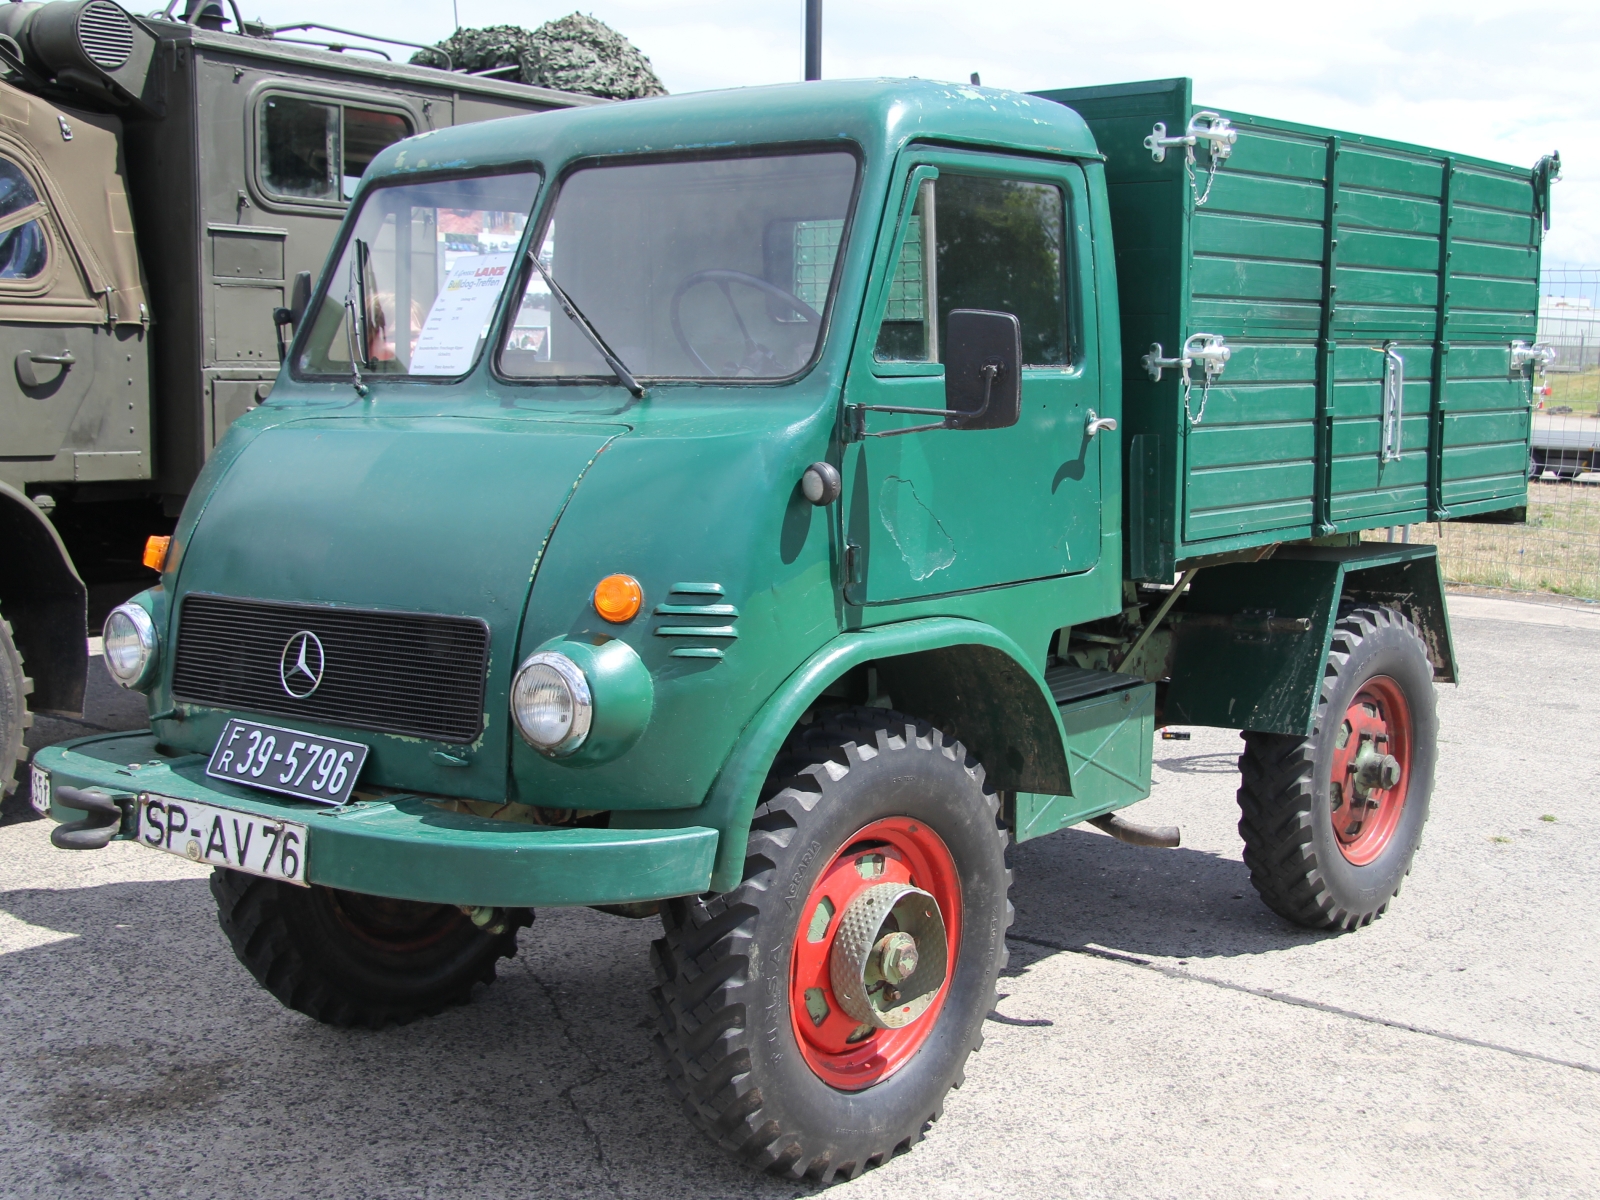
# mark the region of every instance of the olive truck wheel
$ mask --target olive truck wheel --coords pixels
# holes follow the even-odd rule
[[[495,978],[497,960],[515,955],[517,928],[532,923],[529,910],[515,910],[503,933],[484,932],[456,907],[387,899],[314,885],[307,888],[223,869],[214,870],[210,886],[219,908],[219,921],[238,958],[260,984],[285,1005],[329,1025],[375,1029],[404,1024],[470,1000],[474,984],[491,984]]]
[[[1432,667],[1417,627],[1398,611],[1384,607],[1359,607],[1337,620],[1311,737],[1245,732],[1238,797],[1245,861],[1256,889],[1269,908],[1291,921],[1312,928],[1348,930],[1364,926],[1383,913],[1408,873],[1426,821],[1434,774],[1438,725]]]
[[[1011,916],[1004,851],[1008,839],[982,765],[957,741],[916,718],[880,709],[857,707],[797,729],[779,755],[753,820],[743,882],[729,893],[670,901],[662,906],[664,936],[653,944],[655,1041],[670,1084],[694,1123],[731,1153],[759,1167],[794,1178],[849,1179],[919,1141],[982,1040],[982,1023],[992,1009]]]
[[[24,739],[33,719],[28,707],[27,696],[33,691],[33,681],[25,675],[22,656],[15,643],[10,625],[0,616],[0,798],[9,797],[17,787],[17,767],[28,756]]]

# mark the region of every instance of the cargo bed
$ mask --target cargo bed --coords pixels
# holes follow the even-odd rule
[[[1549,160],[1532,169],[1194,105],[1187,78],[1038,93],[1077,110],[1091,126],[1106,163],[1122,316],[1127,552],[1131,578],[1163,578],[1187,560],[1268,544],[1410,522],[1465,517],[1526,504],[1531,370],[1512,345],[1535,337],[1541,236],[1548,208]],[[1187,405],[1181,367],[1168,364],[1154,380],[1149,364],[1217,344],[1202,334],[1220,338],[1229,355],[1207,389],[1205,363],[1192,353]],[[1215,141],[1200,137],[1195,147],[1146,145],[1159,121],[1174,141],[1193,127],[1209,133],[1216,117],[1226,121]],[[1225,144],[1227,125],[1238,133],[1213,170],[1211,146]]]

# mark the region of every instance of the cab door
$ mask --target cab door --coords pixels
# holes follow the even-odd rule
[[[1100,456],[1094,421],[1100,385],[1086,181],[1079,166],[1005,156],[928,150],[908,156],[886,218],[879,264],[845,390],[847,442],[842,462],[845,601],[854,605],[880,605],[1086,571],[1098,563],[1100,548]],[[1022,340],[1021,419],[1003,429],[930,429],[896,436],[891,430],[930,422],[927,416],[848,409],[853,405],[944,409],[944,335],[952,308],[1011,312],[1019,319]]]

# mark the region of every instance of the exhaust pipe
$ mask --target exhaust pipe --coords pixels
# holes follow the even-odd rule
[[[1157,848],[1177,848],[1180,844],[1180,829],[1176,826],[1144,826],[1127,821],[1113,813],[1090,819],[1088,823],[1120,841],[1135,846]]]

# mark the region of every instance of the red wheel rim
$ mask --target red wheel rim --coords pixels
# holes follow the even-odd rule
[[[960,885],[953,858],[941,838],[919,821],[895,816],[872,823],[855,834],[821,872],[799,912],[794,934],[789,997],[791,1020],[801,1055],[816,1075],[831,1086],[844,1091],[862,1090],[891,1076],[918,1052],[935,1026],[955,970],[960,937]],[[874,1029],[863,1036],[864,1027],[842,1009],[830,982],[830,956],[842,913],[859,893],[882,883],[904,883],[924,890],[936,899],[946,932],[948,965],[943,983],[923,1014],[900,1029]]]
[[[1398,826],[1404,808],[1411,771],[1413,740],[1409,706],[1400,685],[1389,676],[1376,676],[1364,683],[1347,708],[1336,734],[1329,788],[1330,819],[1336,840],[1344,858],[1357,867],[1372,863],[1383,852]]]

